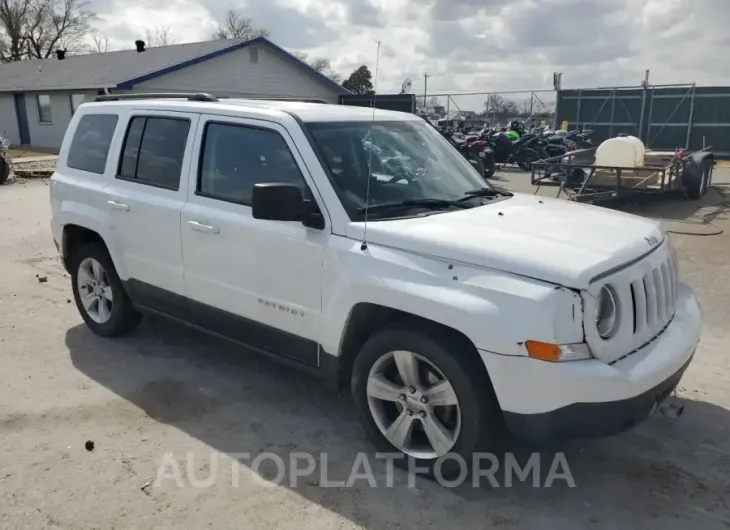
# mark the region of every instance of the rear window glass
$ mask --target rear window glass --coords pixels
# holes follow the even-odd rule
[[[119,178],[168,189],[174,190],[178,189],[186,144],[190,125],[190,121],[186,119],[161,117],[134,117],[130,123],[124,145],[119,170]]]
[[[104,173],[110,146],[118,120],[118,115],[98,114],[88,114],[81,118],[74,134],[68,155],[66,165],[71,168],[99,174]]]

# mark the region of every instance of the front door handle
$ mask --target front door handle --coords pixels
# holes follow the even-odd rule
[[[119,203],[115,201],[111,200],[107,201],[108,206],[109,205],[114,209],[122,211],[130,211],[130,206],[125,204]]]
[[[206,225],[194,220],[190,220],[188,223],[191,229],[194,230],[205,233],[218,234],[220,229],[216,226]]]

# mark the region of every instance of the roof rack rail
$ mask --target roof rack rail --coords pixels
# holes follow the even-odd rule
[[[94,101],[115,101],[126,100],[149,99],[186,99],[192,101],[216,102],[220,100],[214,96],[207,93],[189,93],[181,92],[179,93],[133,93],[100,95],[96,97]]]
[[[255,100],[268,101],[280,101],[303,102],[312,103],[329,104],[326,100],[318,98],[306,98],[288,97],[266,96],[241,96],[241,99]]]

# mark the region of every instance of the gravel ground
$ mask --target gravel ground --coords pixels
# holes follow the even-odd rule
[[[687,410],[677,422],[659,415],[632,431],[610,439],[570,443],[562,447],[577,487],[559,480],[550,488],[535,488],[528,482],[511,487],[445,488],[421,477],[409,488],[405,473],[397,472],[394,487],[385,487],[385,464],[373,459],[373,471],[380,487],[372,488],[362,479],[349,488],[324,487],[317,476],[303,478],[298,485],[266,486],[247,474],[250,461],[244,460],[239,484],[235,485],[230,468],[231,454],[274,452],[286,459],[291,451],[327,453],[328,478],[345,480],[359,451],[374,455],[353,415],[349,396],[324,390],[313,379],[206,336],[162,320],[147,320],[133,335],[109,341],[95,336],[84,326],[71,300],[70,283],[58,260],[49,231],[48,189],[45,180],[31,180],[0,187],[0,361],[4,383],[0,388],[0,528],[284,528],[301,529],[368,528],[526,528],[597,529],[630,528],[652,529],[725,528],[730,527],[730,359],[728,353],[730,302],[730,232],[710,237],[675,235],[684,279],[695,287],[707,317],[701,344],[679,390]],[[724,198],[712,189],[699,211],[696,204],[679,201],[647,208],[647,215],[672,219],[672,226],[707,233],[712,226],[696,224]],[[181,465],[183,476],[203,478],[218,461],[219,471],[209,487],[192,487],[190,479],[177,486],[172,479],[153,484],[166,452]],[[528,175],[503,175],[507,187],[523,188]],[[730,223],[722,214],[712,222],[727,231]],[[227,456],[211,461],[211,450]],[[94,441],[93,451],[85,448],[86,441]]]

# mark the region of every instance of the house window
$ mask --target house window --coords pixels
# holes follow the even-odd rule
[[[253,47],[253,46],[249,48],[249,55],[250,63],[258,63],[259,57],[259,49],[256,47]]]
[[[39,118],[39,122],[48,124],[52,123],[51,104],[51,99],[49,95],[37,95],[37,102]]]
[[[73,115],[81,104],[85,102],[85,94],[75,93],[70,95],[72,115]]]

